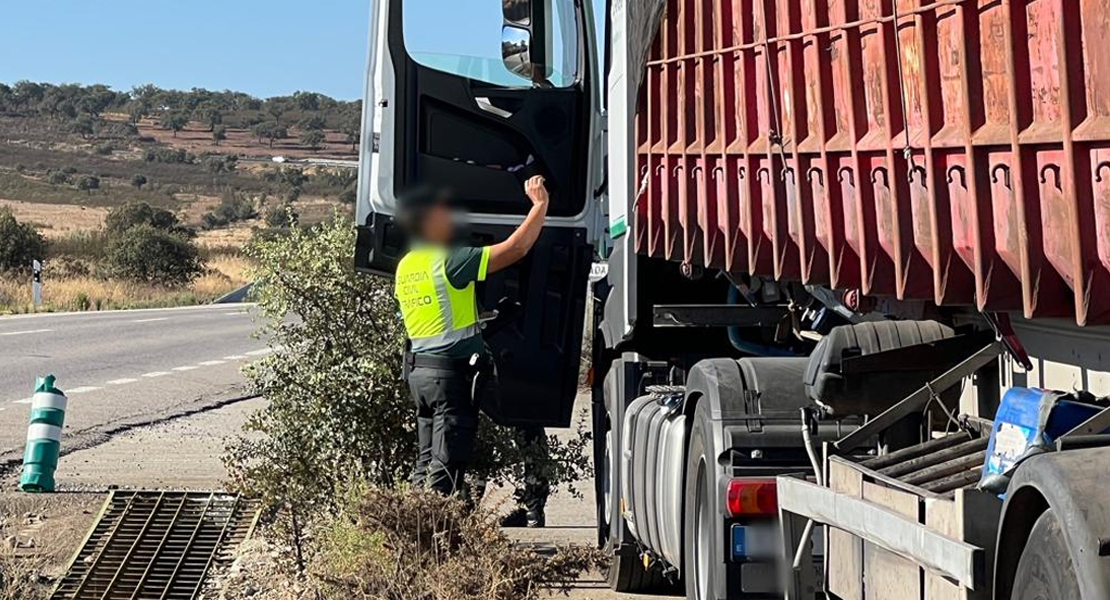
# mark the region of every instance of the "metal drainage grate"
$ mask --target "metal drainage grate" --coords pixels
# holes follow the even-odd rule
[[[225,493],[148,492],[112,491],[99,518],[52,596],[58,599],[191,599],[199,595],[207,573],[213,568],[230,563],[239,544],[249,536],[257,520],[259,505],[257,500]]]

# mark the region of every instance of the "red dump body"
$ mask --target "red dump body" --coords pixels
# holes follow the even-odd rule
[[[639,176],[647,178],[646,190],[636,205],[635,236],[638,251],[653,256],[902,299],[924,299],[947,305],[972,305],[984,310],[1023,310],[1027,317],[1073,317],[1081,324],[1110,322],[1110,0],[670,0],[643,79],[637,123]]]

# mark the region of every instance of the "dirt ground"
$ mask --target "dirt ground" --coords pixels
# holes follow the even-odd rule
[[[268,142],[259,142],[247,129],[228,128],[226,132],[228,138],[216,146],[212,139],[212,133],[206,128],[194,123],[174,136],[173,132],[162,128],[154,121],[148,119],[142,121],[138,126],[140,134],[176,148],[184,148],[193,153],[213,153],[236,154],[247,156],[282,156],[294,158],[321,158],[356,159],[358,154],[357,148],[353,149],[345,140],[345,135],[335,131],[326,131],[326,144],[316,152],[299,145],[300,132],[294,127],[289,128],[289,138],[276,142],[271,149]]]
[[[99,446],[64,456],[57,472],[60,494],[33,496],[11,491],[0,493],[0,516],[5,524],[0,541],[15,535],[19,547],[33,543],[34,548],[21,548],[21,552],[38,554],[45,564],[40,568],[46,577],[57,577],[62,573],[91,525],[110,488],[207,490],[220,488],[226,473],[220,459],[227,438],[238,432],[249,414],[264,405],[265,400],[255,399],[152,427],[134,430]],[[575,498],[564,490],[557,491],[548,506],[548,527],[539,530],[517,529],[509,532],[515,539],[540,546],[559,543],[594,544],[596,539],[591,482],[581,482],[583,498]],[[609,591],[602,573],[590,573],[583,578],[569,596],[573,600],[645,600],[658,597],[618,594]],[[508,510],[510,490],[498,489],[490,491],[485,503]],[[576,424],[587,418],[588,399],[584,395],[580,400]],[[17,480],[10,476],[0,483],[5,490],[13,490]]]

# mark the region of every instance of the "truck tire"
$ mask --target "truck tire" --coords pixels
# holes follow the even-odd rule
[[[1030,533],[1017,567],[1011,600],[1082,600],[1074,566],[1058,520],[1052,509],[1047,509],[1036,521]]]
[[[712,502],[712,497],[716,486],[713,457],[717,455],[711,447],[712,441],[706,434],[702,408],[700,404],[696,411],[688,449],[686,473],[683,547],[683,570],[687,600],[719,600],[718,592],[725,579],[723,558],[719,555],[720,549],[714,541],[714,528],[721,527],[721,519]]]

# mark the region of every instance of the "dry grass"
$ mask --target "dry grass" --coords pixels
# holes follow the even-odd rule
[[[43,288],[43,305],[40,312],[149,308],[192,305],[210,302],[247,284],[246,272],[250,266],[249,260],[239,256],[217,255],[210,258],[207,263],[208,271],[187,287],[174,288],[119,280],[109,280],[88,276],[75,276],[52,280],[47,272]],[[0,314],[33,312],[30,282],[23,278],[0,277]]]
[[[93,207],[17,201],[0,199],[0,209],[10,209],[18,221],[32,224],[46,237],[51,240],[67,236],[75,232],[99,229],[103,226],[108,210],[101,207]]]
[[[49,582],[41,580],[41,574],[48,565],[44,555],[32,549],[13,548],[8,540],[0,540],[0,600],[44,600],[49,597],[50,587]]]

